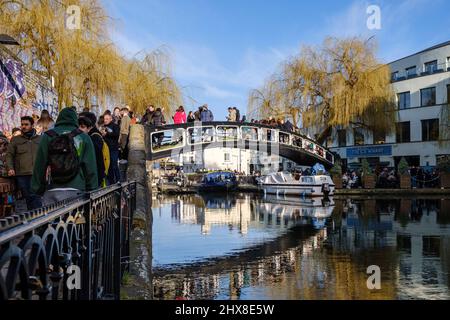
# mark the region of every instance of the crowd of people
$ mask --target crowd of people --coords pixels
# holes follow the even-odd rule
[[[81,193],[117,183],[121,180],[121,174],[119,168],[120,161],[126,161],[128,154],[128,140],[130,125],[138,122],[129,107],[125,106],[121,108],[117,107],[112,112],[108,110],[98,119],[95,114],[86,109],[78,114],[75,107],[69,107],[61,110],[55,122],[50,116],[47,110],[43,110],[40,117],[25,116],[21,118],[21,127],[13,129],[7,136],[0,131],[0,177],[13,179],[20,196],[24,199],[28,210],[36,209],[45,205],[77,196]]]
[[[425,169],[421,167],[411,166],[407,172],[411,179],[411,188],[436,188],[440,186],[440,175],[438,169]],[[391,189],[400,187],[400,174],[393,169],[385,167],[386,168],[376,168],[374,173],[376,181],[376,188],[386,188]],[[353,189],[362,188],[362,172],[359,170],[349,170],[343,173],[342,178],[343,188]]]

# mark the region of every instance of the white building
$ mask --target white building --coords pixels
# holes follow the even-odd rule
[[[183,165],[183,169],[185,173],[194,172],[199,169],[216,170],[230,170],[245,173],[246,175],[250,175],[257,171],[261,172],[263,174],[267,174],[271,172],[277,172],[280,170],[284,170],[288,171],[294,168],[297,165],[293,162],[276,155],[269,155],[253,150],[245,150],[237,148],[230,148],[220,147],[218,148],[206,148],[203,153],[200,151],[187,153],[182,155],[179,162]]]
[[[403,155],[410,165],[423,166],[436,166],[438,157],[450,154],[450,145],[438,142],[439,135],[443,135],[442,127],[449,125],[448,105],[450,96],[450,41],[448,41],[395,61],[389,64],[392,71],[392,83],[393,89],[396,94],[398,108],[397,125],[394,132],[385,136],[374,136],[372,132],[358,128],[336,129],[333,135],[331,149],[339,154],[344,161],[344,165],[349,165],[360,162],[362,158],[367,158],[372,165],[378,163],[392,167],[396,166]]]

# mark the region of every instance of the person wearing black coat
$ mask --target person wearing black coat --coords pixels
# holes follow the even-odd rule
[[[102,135],[104,140],[107,144],[109,148],[110,156],[110,166],[107,177],[109,184],[114,184],[120,181],[120,173],[118,165],[119,155],[119,145],[120,127],[114,123],[111,115],[106,114],[104,117],[104,125],[100,131]]]
[[[95,124],[97,121],[95,114],[91,112],[82,112],[79,116],[79,121],[78,119],[80,130],[81,130],[89,135],[93,143],[95,151],[97,168],[98,176],[98,186],[104,186],[106,177],[105,166],[103,154],[103,144],[106,143],[103,138],[100,132],[96,127]]]

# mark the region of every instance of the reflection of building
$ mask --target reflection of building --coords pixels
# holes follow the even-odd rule
[[[263,152],[261,152],[254,150],[245,150],[237,148],[206,148],[204,152],[198,151],[191,152],[181,155],[178,160],[183,166],[184,172],[189,173],[200,169],[215,170],[229,170],[241,172],[247,174],[251,174],[256,171],[259,171],[263,174],[267,174],[271,172],[278,172],[280,169],[285,170],[290,170],[294,168],[296,164],[290,160],[274,155],[269,156]]]
[[[336,201],[335,210],[326,228],[311,232],[312,227],[294,229],[273,241],[266,241],[256,253],[252,253],[255,247],[231,257],[215,260],[200,267],[183,267],[171,274],[155,277],[155,288],[161,291],[154,297],[172,299],[179,296],[191,299],[238,299],[255,298],[250,293],[265,299],[365,299],[450,298],[450,209],[450,200],[403,200]],[[196,207],[210,206],[209,212],[228,211],[240,203],[250,211],[249,229],[258,227],[265,228],[283,224],[284,217],[290,217],[289,204],[268,203],[248,198],[216,202],[202,199],[201,204],[197,202]],[[370,291],[367,287],[367,269],[368,265],[378,265],[381,270],[381,290]],[[186,212],[183,218],[186,223],[194,222],[189,206],[176,206]],[[196,221],[202,221],[203,209],[198,211]],[[181,221],[181,212],[174,215]],[[199,197],[194,197],[191,202],[198,201]],[[292,225],[291,218],[286,225]],[[244,201],[251,202],[248,207]]]
[[[300,246],[287,249],[285,251],[273,254],[236,266],[233,270],[224,270],[219,273],[190,276],[189,278],[180,278],[176,276],[172,278],[157,278],[154,283],[155,293],[155,298],[160,299],[173,299],[179,296],[190,299],[220,299],[227,298],[232,300],[241,298],[243,288],[251,286],[257,286],[262,284],[269,279],[275,282],[287,281],[289,273],[295,270],[301,270],[301,257],[309,252],[309,248],[319,249],[321,244],[326,238],[326,230],[321,230],[316,235],[304,240]]]
[[[201,206],[190,203],[191,198],[187,198],[188,202],[181,199],[171,203],[172,211],[172,217],[184,224],[200,224],[202,233],[208,235],[211,231],[211,227],[215,225],[227,225],[231,228],[234,226],[238,227],[240,232],[245,235],[248,231],[249,227],[257,229],[269,226],[283,229],[287,229],[295,225],[324,225],[315,223],[330,217],[334,207],[330,205],[323,206],[316,198],[314,204],[311,199],[306,199],[303,203],[288,197],[286,200],[281,199],[276,202],[258,202],[253,210],[250,204],[250,197],[247,196],[242,199],[238,199],[222,197],[197,197],[203,201]],[[287,201],[287,204],[282,201]]]
[[[397,241],[399,248],[403,254],[400,256],[398,292],[399,297],[404,299],[408,298],[423,299],[449,299],[449,294],[444,293],[442,289],[450,285],[450,276],[449,272],[450,260],[450,250],[449,246],[450,242],[450,228],[442,225],[443,215],[450,217],[450,212],[445,212],[442,204],[450,200],[434,201],[408,200],[404,200],[411,209],[410,218],[414,220],[407,223],[398,220],[394,224],[393,229],[397,234]],[[433,284],[432,288],[429,284]]]
[[[437,142],[440,134],[449,139],[448,135],[442,132],[442,128],[448,125],[450,86],[450,41],[430,48],[390,63],[392,74],[392,87],[397,97],[398,115],[397,126],[391,134],[369,132],[361,128],[342,128],[334,131],[331,147],[348,163],[354,163],[359,162],[361,158],[368,158],[369,162],[376,163],[380,162],[385,163],[392,167],[397,164],[401,157],[405,156],[410,165],[423,166],[435,166],[437,157],[441,155],[449,154],[448,145],[442,145]]]

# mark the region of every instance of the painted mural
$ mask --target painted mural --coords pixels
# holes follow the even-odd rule
[[[57,97],[53,90],[41,79],[36,75],[30,72],[25,74],[26,71],[22,63],[12,58],[0,55],[0,131],[9,132],[15,127],[20,127],[20,118],[23,116],[39,115],[43,109],[47,109],[55,120],[58,112]]]

